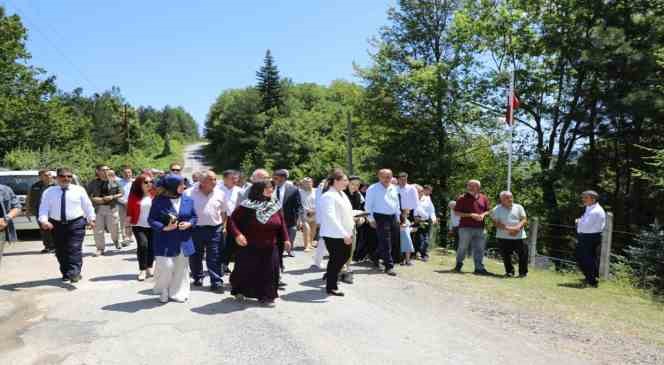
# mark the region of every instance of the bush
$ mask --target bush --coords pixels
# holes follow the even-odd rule
[[[654,224],[643,229],[640,233],[638,238],[626,249],[629,259],[629,264],[633,270],[637,281],[637,285],[644,288],[653,290],[658,293],[664,293],[664,228],[660,225]]]

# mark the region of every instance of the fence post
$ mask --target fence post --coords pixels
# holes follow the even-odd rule
[[[539,218],[534,218],[530,224],[530,233],[528,246],[529,250],[529,263],[534,265],[534,260],[537,253],[537,241],[539,225]]]
[[[602,234],[602,240],[600,256],[599,274],[602,279],[608,279],[609,277],[610,260],[612,239],[613,225],[613,215],[610,211],[606,215],[606,224],[604,230]]]

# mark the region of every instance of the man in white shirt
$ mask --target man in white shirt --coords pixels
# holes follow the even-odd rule
[[[222,174],[223,180],[216,185],[224,194],[227,211],[227,217],[230,217],[234,210],[239,205],[242,193],[243,193],[242,188],[237,185],[240,175],[239,171],[233,170],[225,170]],[[227,234],[224,226],[225,237],[221,257],[224,273],[231,273],[228,268],[230,257],[234,251],[235,244],[235,240],[233,236],[229,234]]]
[[[366,198],[365,209],[369,214],[368,219],[372,227],[376,228],[379,256],[382,258],[386,274],[396,277],[396,273],[393,269],[394,265],[393,252],[395,249],[400,252],[400,235],[399,218],[402,214],[399,201],[399,194],[397,186],[392,184],[392,171],[388,169],[381,169],[378,173],[379,182],[371,185],[367,191]],[[374,261],[374,265],[378,264]]]
[[[597,252],[602,240],[602,233],[605,227],[606,221],[606,214],[604,210],[598,203],[598,192],[589,190],[582,193],[581,198],[586,210],[583,215],[575,221],[577,225],[577,239],[576,256],[577,262],[585,277],[586,284],[592,287],[598,287],[598,281],[599,273]]]
[[[120,227],[121,243],[128,245],[133,241],[133,234],[131,226],[127,217],[127,205],[129,194],[134,180],[132,168],[128,166],[124,166],[122,169],[122,178],[118,179],[118,184],[123,195],[118,200],[119,223]]]
[[[81,280],[82,256],[82,245],[85,235],[86,224],[91,225],[94,229],[96,216],[92,203],[85,189],[77,185],[71,184],[73,175],[69,168],[58,168],[57,173],[57,179],[58,185],[50,187],[44,191],[39,208],[39,223],[44,230],[52,231],[57,258],[59,263],[63,281],[75,283]]]
[[[194,280],[194,286],[202,286],[205,275],[203,269],[202,261],[205,255],[207,269],[210,279],[210,290],[223,293],[223,272],[221,259],[223,236],[223,224],[226,218],[227,206],[224,192],[217,188],[217,181],[216,174],[212,171],[207,171],[200,174],[199,184],[191,189],[190,196],[194,203],[194,209],[198,218],[192,232],[192,236],[195,247],[195,253],[189,257],[191,274]]]

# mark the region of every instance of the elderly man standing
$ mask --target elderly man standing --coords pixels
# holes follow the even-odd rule
[[[598,202],[598,193],[592,190],[589,190],[582,193],[581,197],[585,210],[584,214],[575,221],[577,226],[577,239],[576,256],[577,262],[585,277],[586,284],[592,287],[598,287],[598,281],[599,273],[597,252],[602,240],[602,233],[606,224],[606,214],[604,210]]]
[[[483,264],[483,260],[486,243],[486,238],[484,226],[484,219],[490,212],[490,203],[488,198],[480,192],[481,184],[479,180],[469,180],[466,185],[468,191],[457,199],[455,207],[455,214],[460,217],[459,232],[459,241],[456,260],[455,272],[461,272],[465,256],[469,246],[472,247],[475,269],[475,274],[482,275],[489,275]]]
[[[95,211],[86,191],[82,187],[72,184],[73,173],[69,168],[58,168],[57,173],[58,185],[50,187],[43,193],[39,213],[39,222],[42,228],[53,232],[56,254],[59,263],[63,281],[77,282],[81,279],[82,257],[82,244],[84,239],[86,223],[95,228]]]
[[[53,177],[56,175],[47,169],[41,169],[39,172],[39,181],[35,182],[31,187],[25,202],[25,208],[28,215],[34,216],[38,219],[39,206],[41,202],[41,198],[44,191],[55,184]],[[52,234],[50,231],[40,229],[40,233],[44,247],[41,253],[51,253],[55,252]]]
[[[514,277],[515,274],[512,262],[512,256],[515,251],[519,259],[519,278],[526,278],[528,270],[528,253],[525,247],[526,234],[524,228],[527,223],[527,217],[524,208],[520,205],[513,202],[513,196],[511,192],[507,191],[500,192],[500,204],[495,207],[491,212],[491,216],[497,228],[496,235],[497,242],[500,247],[507,277]]]
[[[109,179],[108,174],[109,169],[107,165],[97,165],[96,170],[97,178],[89,183],[87,189],[89,195],[95,208],[96,218],[96,224],[94,232],[94,236],[97,250],[95,256],[103,255],[105,251],[105,231],[109,231],[116,248],[119,249],[122,247],[119,241],[118,223],[119,215],[117,205],[118,201],[123,195],[117,182]]]
[[[120,227],[120,235],[123,245],[129,245],[133,240],[133,235],[132,228],[127,215],[127,204],[132,184],[134,180],[133,176],[133,172],[130,166],[123,166],[122,171],[122,177],[117,182],[123,195],[118,200],[119,223]]]
[[[223,224],[226,218],[227,206],[223,192],[217,186],[217,178],[215,172],[207,171],[200,174],[199,184],[191,188],[190,196],[193,201],[194,209],[198,220],[193,228],[192,235],[195,247],[195,253],[189,257],[191,273],[194,280],[194,286],[203,286],[204,275],[202,261],[205,256],[208,273],[210,277],[210,290],[223,293],[223,272],[221,258],[223,242]]]
[[[369,214],[368,219],[372,227],[375,227],[377,232],[378,250],[380,258],[382,258],[386,274],[396,277],[396,273],[393,269],[394,263],[391,251],[393,247],[399,247],[400,233],[399,221],[401,213],[399,201],[399,192],[397,187],[391,183],[393,176],[392,171],[388,169],[381,169],[378,173],[379,182],[371,185],[367,191],[366,198],[365,209]]]

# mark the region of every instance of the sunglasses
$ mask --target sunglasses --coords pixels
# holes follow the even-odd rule
[[[172,169],[169,171],[174,172],[179,172],[182,170],[180,169]]]
[[[142,183],[145,185],[149,185],[153,183],[153,181],[149,180],[147,180]]]
[[[58,175],[58,177],[65,178],[71,178],[69,179],[73,178],[73,175]]]

